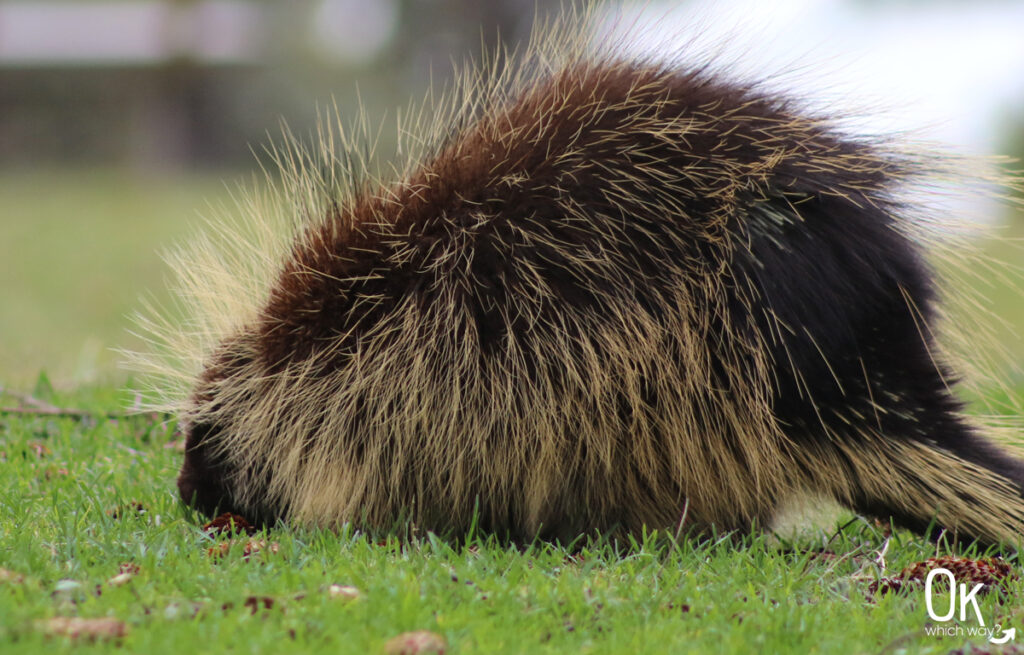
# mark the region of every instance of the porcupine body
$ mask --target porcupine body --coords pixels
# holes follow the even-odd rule
[[[403,518],[423,529],[459,535],[471,527],[523,539],[671,527],[743,531],[769,522],[779,503],[793,494],[819,492],[863,513],[922,530],[931,522],[986,541],[1013,539],[1024,528],[1024,467],[970,425],[950,387],[955,379],[933,334],[937,291],[917,233],[899,200],[901,187],[923,173],[916,161],[875,142],[851,138],[783,97],[724,80],[706,67],[687,68],[586,48],[533,46],[530,63],[511,65],[497,84],[471,81],[450,115],[437,115],[432,137],[393,180],[350,180],[331,144],[319,156],[290,155],[291,210],[298,226],[253,305],[216,332],[185,404],[186,454],[178,485],[183,499],[208,513],[231,510],[256,519],[388,529]],[[212,295],[212,305],[235,301],[204,287],[202,268],[193,270],[191,286]]]

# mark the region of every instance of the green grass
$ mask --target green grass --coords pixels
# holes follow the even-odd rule
[[[6,171],[0,177],[0,320],[0,386],[26,388],[43,369],[59,384],[68,386],[99,381],[124,382],[124,374],[118,371],[115,347],[138,348],[142,344],[129,334],[130,315],[140,307],[140,299],[147,295],[164,300],[167,272],[159,253],[182,239],[210,213],[210,206],[229,202],[229,187],[238,176],[226,172],[193,175],[145,173],[116,169],[95,171],[75,170],[16,172]]]
[[[964,551],[897,531],[884,554],[885,570],[878,563],[886,538],[877,526],[856,519],[841,532],[833,527],[784,542],[767,535],[739,536],[702,542],[656,534],[629,543],[587,542],[577,553],[545,543],[519,549],[481,537],[459,546],[425,535],[411,541],[277,526],[256,537],[280,544],[277,553],[261,552],[245,561],[237,544],[224,558],[211,557],[206,550],[227,537],[211,538],[200,529],[199,520],[176,500],[172,482],[182,454],[167,447],[176,427],[149,417],[84,419],[0,414],[0,567],[24,576],[22,582],[0,582],[0,649],[5,655],[76,650],[160,653],[203,652],[380,652],[388,638],[408,630],[428,630],[442,635],[453,653],[809,653],[946,652],[982,638],[928,636],[924,593],[872,597],[869,582],[934,554]],[[39,623],[55,616],[115,617],[129,626],[124,639],[90,644],[45,635]],[[131,400],[130,392],[98,387],[61,395],[42,383],[36,392],[50,403],[98,412],[116,411]],[[1011,583],[1007,603],[990,594],[980,604],[987,623],[1024,629],[1024,582]],[[334,598],[327,591],[331,583],[356,586],[362,596],[353,602]],[[139,566],[139,573],[123,587],[108,584],[125,562]],[[253,611],[249,597],[272,598],[272,608]],[[144,513],[122,511],[132,503],[141,503]]]

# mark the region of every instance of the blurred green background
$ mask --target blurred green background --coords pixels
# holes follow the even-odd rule
[[[535,10],[552,11],[555,0],[297,0],[285,3],[236,0],[0,1],[0,388],[28,389],[43,370],[57,386],[125,381],[114,348],[138,349],[143,344],[131,334],[129,317],[144,295],[165,302],[169,274],[158,254],[190,234],[258,170],[253,152],[277,137],[282,119],[300,136],[314,129],[317,109],[335,101],[344,118],[362,101],[372,117],[421,97],[431,80],[439,84],[450,76],[451,65],[501,41],[514,45],[527,36]],[[778,58],[794,60],[826,42],[843,43],[842,35],[873,52],[888,52],[883,41],[861,43],[865,25],[890,25],[900,35],[892,53],[909,40],[943,48],[954,33],[996,44],[1006,24],[1024,34],[1024,4],[1017,2],[876,2],[852,0],[816,3],[794,1],[770,4],[779,24],[774,37],[754,15],[751,2],[724,2],[698,8],[707,23],[755,24],[750,43],[771,43]],[[985,105],[983,88],[958,93],[973,102],[944,120],[928,115],[907,117],[968,129],[964,140],[969,151],[1024,154],[1024,53],[1011,45],[990,54],[994,92]],[[1018,277],[986,282],[983,292],[1005,321],[998,333],[1017,363],[1024,359],[1024,308]],[[1024,212],[1007,206],[985,219],[1005,226],[1002,238],[980,244],[995,256],[1018,267],[1024,260],[1010,238],[1024,238]],[[641,11],[655,25],[688,23],[689,3],[647,2]],[[926,17],[994,15],[994,19],[929,21]],[[857,49],[832,52],[835,60],[857,59]],[[918,97],[932,96],[922,67]],[[948,108],[947,85],[934,93]],[[905,23],[919,26],[915,34],[902,28]],[[664,17],[679,11],[673,23]]]

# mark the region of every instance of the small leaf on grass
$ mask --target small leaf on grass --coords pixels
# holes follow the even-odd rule
[[[56,593],[67,593],[75,591],[82,587],[82,583],[69,579],[62,579],[55,584],[54,591]]]
[[[46,634],[50,636],[65,636],[75,640],[84,640],[91,641],[117,639],[124,637],[127,632],[127,625],[122,621],[111,618],[88,619],[75,617],[57,617],[40,623],[39,627]]]
[[[446,652],[447,644],[441,636],[428,631],[414,631],[401,634],[389,640],[385,645],[384,650],[389,655],[410,655],[431,654],[442,655]]]
[[[131,573],[125,572],[117,575],[108,580],[107,584],[110,586],[121,586],[129,582],[135,575]]]
[[[353,586],[333,584],[328,589],[329,597],[345,600],[355,600],[361,598],[361,593],[359,589]]]

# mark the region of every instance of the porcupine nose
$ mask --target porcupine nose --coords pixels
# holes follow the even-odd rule
[[[216,426],[199,424],[188,427],[186,441],[185,459],[177,480],[180,496],[184,503],[193,507],[205,515],[212,516],[219,511],[231,511],[230,494],[226,484],[228,473],[224,464],[212,457],[207,440],[216,430]]]

